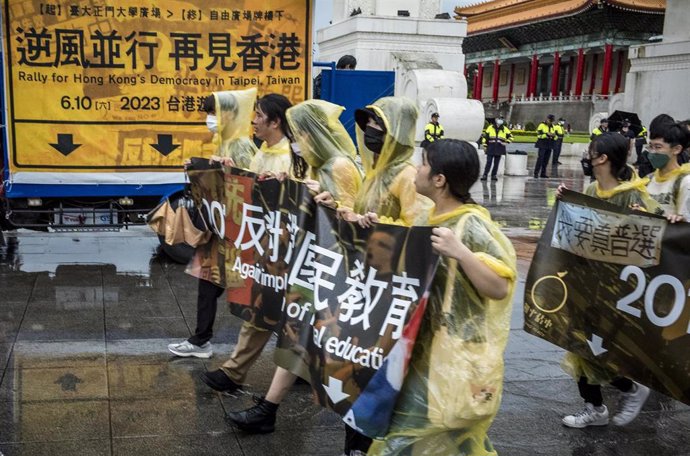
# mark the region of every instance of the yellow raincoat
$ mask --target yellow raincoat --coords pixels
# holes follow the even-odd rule
[[[608,202],[623,208],[630,208],[634,205],[638,205],[640,209],[651,213],[662,214],[663,211],[656,201],[649,195],[646,186],[649,181],[648,178],[634,177],[629,181],[624,181],[611,190],[602,190],[596,180],[585,189],[585,194]],[[620,376],[598,363],[581,357],[568,351],[561,362],[561,367],[577,381],[583,376],[588,379],[588,383],[592,385],[609,383]]]
[[[291,174],[291,161],[290,144],[287,137],[283,137],[279,142],[270,147],[264,142],[261,146],[260,150],[254,156],[248,170],[259,173],[271,172],[277,174],[283,172]]]
[[[509,293],[502,300],[493,300],[479,294],[455,260],[443,257],[432,283],[429,301],[387,436],[382,440],[374,441],[368,455],[406,455],[483,456],[496,455],[486,433],[499,407],[502,393],[504,363],[503,354],[509,334],[512,298],[517,277],[516,255],[513,246],[491,219],[487,210],[475,204],[464,204],[454,211],[438,216],[430,215],[428,224],[450,228],[463,243],[484,263],[499,275],[509,280]]]
[[[237,168],[249,169],[252,159],[258,150],[250,138],[251,132],[251,124],[257,92],[256,87],[245,90],[214,92],[216,111],[216,116],[218,120],[218,132],[214,135],[213,142],[216,146],[218,155],[232,158]]]
[[[310,177],[320,183],[322,190],[330,192],[338,203],[347,207],[352,207],[356,196],[360,190],[362,179],[361,173],[354,161],[356,150],[354,145],[342,123],[338,120],[344,108],[340,106],[321,100],[308,100],[294,106],[287,110],[286,115],[291,131],[299,146],[301,155],[310,167]]]
[[[357,141],[365,173],[364,183],[353,207],[354,212],[361,214],[368,212],[375,212],[382,222],[399,224],[409,226],[417,224],[420,214],[425,214],[431,205],[430,200],[416,192],[414,181],[416,174],[416,169],[410,161],[414,152],[415,140],[415,129],[418,112],[413,101],[403,97],[384,97],[367,107],[375,112],[383,121],[387,130],[381,152],[374,165],[375,154],[365,146],[364,132],[358,125],[356,129]]]

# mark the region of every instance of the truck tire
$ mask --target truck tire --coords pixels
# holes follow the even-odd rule
[[[181,243],[173,245],[166,244],[164,236],[158,236],[161,249],[170,259],[177,263],[182,264],[188,264],[192,257],[194,253],[195,249],[191,246],[185,243]]]

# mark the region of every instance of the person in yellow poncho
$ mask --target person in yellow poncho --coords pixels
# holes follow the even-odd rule
[[[595,137],[590,145],[588,157],[582,160],[583,171],[586,176],[594,175],[595,181],[587,187],[584,193],[624,208],[633,208],[655,213],[663,212],[647,191],[646,186],[648,179],[640,179],[626,163],[629,144],[628,139],[617,133],[606,132]],[[611,371],[594,361],[590,361],[572,353],[567,353],[562,362],[563,369],[573,376],[578,383],[579,393],[585,402],[584,409],[574,414],[566,416],[561,420],[564,426],[575,428],[582,428],[590,426],[603,426],[609,424],[609,412],[603,401],[600,384],[608,382],[622,393],[617,413],[611,418],[614,424],[620,426],[626,425],[636,418],[648,398],[649,388]],[[558,189],[558,197],[566,187],[561,184]]]
[[[247,90],[215,92],[206,98],[202,107],[207,116],[206,121],[207,127],[213,134],[213,142],[216,146],[216,152],[210,159],[223,162],[229,165],[247,168],[257,150],[249,138],[251,127],[251,120],[256,99],[256,88]],[[177,356],[207,358],[212,357],[213,351],[210,341],[213,335],[213,327],[217,310],[217,299],[225,289],[210,281],[200,279],[198,286],[196,327],[193,335],[185,341],[168,344],[168,351]],[[212,261],[197,250],[193,261],[202,264]],[[215,236],[211,242],[217,242]],[[225,282],[218,277],[219,282]]]
[[[362,176],[354,161],[355,148],[345,128],[338,119],[344,108],[322,100],[307,100],[287,110],[286,115],[292,137],[296,142],[292,144],[293,152],[304,159],[309,168],[308,176],[317,181],[320,189],[327,192],[341,204],[352,205],[361,186]],[[274,432],[277,408],[285,397],[298,376],[286,369],[278,367],[265,397],[255,406],[245,410],[228,413],[227,418],[240,429],[249,433],[261,433]]]
[[[415,180],[416,191],[432,199],[434,206],[428,214],[428,224],[435,225],[431,239],[433,248],[441,255],[441,261],[431,285],[429,301],[387,435],[384,439],[374,441],[367,455],[406,455],[483,456],[496,455],[486,433],[499,407],[502,394],[503,372],[503,355],[510,329],[511,304],[517,276],[515,251],[512,245],[492,220],[487,210],[472,201],[469,190],[479,177],[479,159],[475,148],[465,141],[442,139],[427,146]]]
[[[339,208],[341,216],[347,221],[357,221],[365,227],[376,221],[411,226],[430,204],[427,198],[417,194],[414,188],[415,167],[411,162],[415,144],[415,128],[418,112],[413,101],[403,97],[383,97],[368,107],[355,111],[357,141],[365,173],[363,185],[355,200],[353,208]]]
[[[207,113],[206,124],[210,131],[214,133],[213,142],[216,147],[216,153],[210,158],[219,162],[221,158],[229,158],[234,166],[245,169],[249,169],[252,160],[257,151],[256,146],[250,138],[251,130],[251,116],[256,98],[257,88],[253,88],[245,90],[214,92],[205,99],[202,110]]]

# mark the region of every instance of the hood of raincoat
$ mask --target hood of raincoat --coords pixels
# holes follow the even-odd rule
[[[365,173],[365,179],[369,179],[377,175],[385,173],[393,167],[409,161],[414,152],[416,123],[419,114],[414,102],[406,97],[385,97],[378,100],[372,105],[366,106],[383,120],[386,130],[383,146],[379,157],[374,166],[374,153],[365,146],[364,139],[364,131],[358,124],[356,128],[357,141]]]
[[[242,168],[247,168],[257,149],[250,139],[251,133],[251,123],[258,89],[252,88],[244,90],[213,92],[216,108],[216,116],[218,120],[218,131],[214,136],[213,142],[217,148],[218,155],[232,158],[236,166]]]
[[[341,106],[322,100],[306,100],[286,110],[286,117],[295,141],[299,144],[302,156],[311,168],[319,168],[334,157],[343,156],[354,158],[356,154],[355,147],[345,128],[338,119],[345,108]]]

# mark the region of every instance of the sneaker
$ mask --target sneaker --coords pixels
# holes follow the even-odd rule
[[[498,180],[497,176],[491,176],[491,180],[494,181],[498,181]]]
[[[223,370],[219,369],[211,372],[204,372],[199,376],[203,382],[215,391],[226,393],[232,393],[241,388],[241,385],[237,384],[227,376]]]
[[[197,346],[186,340],[180,343],[168,344],[168,350],[176,356],[185,357],[210,358],[213,353],[211,343],[207,342],[201,346]]]
[[[484,176],[481,176],[480,180],[482,181],[486,181],[487,180],[487,176],[486,175],[482,175]]]
[[[276,415],[279,404],[275,404],[266,400],[262,397],[256,405],[246,410],[234,412],[228,412],[225,419],[232,425],[245,432],[253,434],[261,434],[274,432],[275,428]]]
[[[604,426],[608,424],[609,420],[609,415],[608,410],[605,405],[602,405],[602,411],[597,411],[592,403],[586,403],[583,410],[576,414],[565,416],[562,420],[563,425],[574,428],[584,428],[588,426]]]
[[[633,387],[631,391],[622,393],[618,408],[618,412],[613,416],[612,421],[615,426],[625,426],[634,420],[638,415],[646,401],[650,393],[650,389],[647,387],[636,382],[633,382]]]

